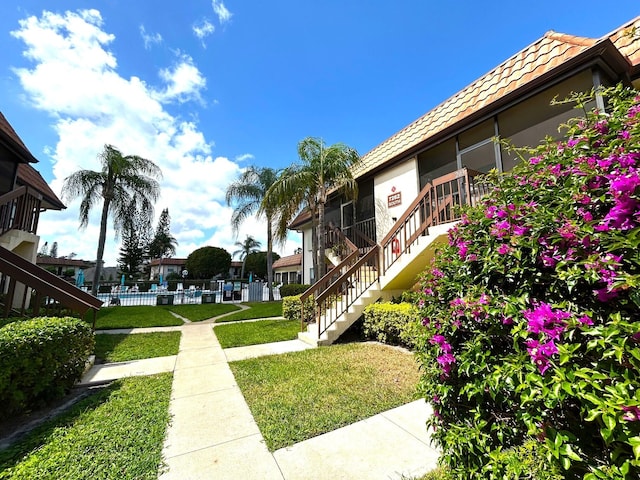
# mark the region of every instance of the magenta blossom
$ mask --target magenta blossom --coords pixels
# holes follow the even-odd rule
[[[622,418],[627,421],[640,421],[640,408],[637,406],[623,406],[622,409],[625,413],[623,414]]]

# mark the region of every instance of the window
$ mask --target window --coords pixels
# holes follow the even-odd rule
[[[457,170],[456,150],[455,139],[451,139],[434,147],[418,155],[418,166],[420,178],[420,189],[424,188],[425,185],[437,178]]]
[[[582,115],[582,112],[574,109],[572,104],[568,103],[551,105],[553,99],[561,100],[568,97],[572,92],[589,91],[593,85],[593,79],[591,70],[586,70],[514,106],[498,115],[498,123],[501,137],[507,139],[514,147],[537,146],[548,136],[559,140],[563,134],[559,130],[559,126],[571,118]],[[513,168],[521,160],[515,152],[510,152],[502,148],[503,170],[507,171]],[[595,101],[592,105],[587,105],[587,110],[595,107]]]
[[[492,118],[479,124],[460,134],[458,138],[458,146],[460,158],[460,166],[485,173],[494,168],[499,168],[496,156],[496,146],[492,138],[496,136],[494,119]]]

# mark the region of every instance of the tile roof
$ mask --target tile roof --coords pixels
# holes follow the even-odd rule
[[[42,208],[58,210],[65,209],[66,207],[49,186],[37,170],[30,165],[30,164],[22,163],[18,165],[17,180],[18,185],[25,185],[33,188],[43,195],[44,203]]]
[[[0,135],[13,144],[15,150],[19,160],[25,163],[27,162],[36,163],[37,159],[32,155],[16,132],[10,124],[4,115],[0,111]]]
[[[634,67],[640,66],[640,16],[639,16],[607,35],[607,36],[621,53],[629,60]]]
[[[95,266],[96,262],[94,261],[87,261],[79,259],[73,259],[62,257],[55,257],[42,256],[38,255],[36,259],[36,264],[42,266],[56,266],[79,267],[87,267]]]
[[[391,160],[396,159],[422,144],[429,139],[501,100],[555,70],[567,65],[569,61],[588,51],[595,46],[605,41],[617,42],[616,46],[622,49],[620,52],[638,61],[640,42],[637,35],[633,40],[628,36],[621,38],[621,28],[614,32],[611,41],[607,35],[599,40],[563,34],[549,31],[543,37],[514,55],[510,58],[391,137],[364,155],[353,170],[354,177],[358,177]],[[629,24],[639,25],[640,17]]]
[[[280,268],[296,266],[302,266],[302,254],[294,254],[294,255],[282,257],[279,259],[273,262],[273,269]]]
[[[185,265],[186,263],[186,258],[163,258],[162,261],[162,265]],[[156,258],[157,259],[152,259],[149,264],[152,266],[156,266],[160,265],[160,259]]]

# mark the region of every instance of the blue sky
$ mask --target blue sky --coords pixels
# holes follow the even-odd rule
[[[598,38],[640,14],[638,0],[596,1],[481,2],[467,1],[437,2],[424,0],[307,2],[298,0],[255,1],[79,0],[0,1],[0,109],[39,161],[36,167],[59,195],[64,177],[79,169],[98,169],[96,156],[106,142],[125,152],[154,160],[163,170],[162,195],[155,212],[169,207],[172,231],[179,243],[177,256],[184,257],[200,246],[211,245],[235,251],[234,243],[250,234],[267,246],[263,221],[247,221],[236,239],[229,226],[231,211],[224,203],[225,188],[249,165],[283,168],[297,160],[296,145],[304,136],[321,136],[327,143],[344,142],[363,154],[550,30]],[[38,228],[43,241],[58,242],[58,255],[74,253],[87,260],[95,258],[99,213],[96,209],[86,230],[78,232],[78,202],[68,202],[66,211],[45,213]],[[115,265],[119,244],[110,228],[105,256],[107,265]],[[289,256],[301,241],[294,233],[286,245],[276,251]]]

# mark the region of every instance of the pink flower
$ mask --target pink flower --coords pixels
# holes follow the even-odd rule
[[[593,325],[593,320],[592,322],[591,318],[586,315],[581,316],[583,317],[578,318],[578,320],[582,325],[591,326]]]
[[[640,408],[637,406],[623,406],[622,409],[625,413],[623,414],[622,418],[627,421],[640,421]]]
[[[518,225],[516,225],[513,229],[513,234],[517,236],[521,236],[525,235],[528,231],[529,229],[526,227]]]

